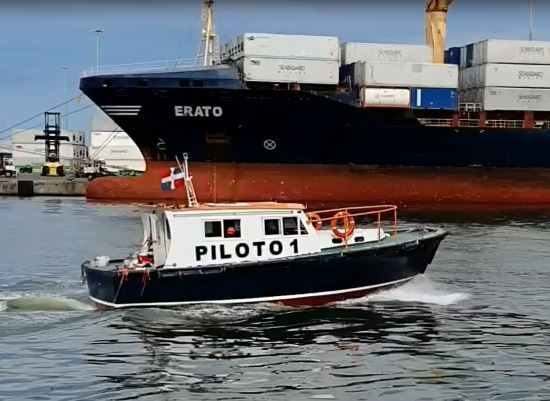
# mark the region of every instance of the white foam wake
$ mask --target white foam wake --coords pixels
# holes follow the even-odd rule
[[[72,299],[62,297],[50,296],[35,296],[31,297],[16,297],[9,299],[0,300],[0,311],[5,310],[36,311],[48,311],[52,312],[59,311],[86,311],[95,309],[91,305]]]
[[[451,292],[443,288],[438,284],[434,283],[424,276],[418,276],[409,282],[399,287],[378,292],[360,299],[344,301],[338,304],[350,305],[351,304],[361,304],[377,302],[398,302],[419,303],[432,304],[446,306],[458,303],[469,298],[469,294],[462,292]]]

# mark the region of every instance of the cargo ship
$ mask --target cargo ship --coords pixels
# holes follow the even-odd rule
[[[550,42],[509,41],[486,41],[442,52],[441,29],[434,29],[448,9],[430,8],[431,1],[427,1],[427,25],[428,45],[402,45],[340,42],[334,37],[248,33],[237,36],[220,48],[218,62],[212,20],[213,0],[203,1],[205,20],[202,47],[203,65],[181,68],[172,66],[154,70],[110,72],[97,70],[81,78],[80,89],[133,139],[142,152],[147,164],[145,175],[135,178],[98,178],[88,185],[87,198],[106,201],[162,201],[186,197],[183,191],[162,192],[160,177],[184,151],[190,156],[197,193],[205,202],[266,201],[302,202],[317,206],[387,202],[402,204],[550,204],[550,83],[546,83]]]

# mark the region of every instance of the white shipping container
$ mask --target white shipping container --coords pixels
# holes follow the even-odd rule
[[[450,88],[457,88],[458,84],[458,66],[449,64],[411,63],[360,62],[355,64],[355,84],[361,86],[405,87]]]
[[[472,67],[461,71],[461,87],[466,88],[482,87],[487,86],[505,87],[550,88],[550,66],[546,65],[498,64],[486,64],[478,66]]]
[[[135,146],[117,146],[95,147],[90,147],[89,152],[90,158],[96,160],[103,160],[109,167],[125,168],[138,171],[145,171],[146,165],[143,157],[138,147],[134,145]]]
[[[307,83],[314,84],[337,85],[339,76],[339,62],[335,61],[302,59],[286,59],[262,57],[246,57],[240,61],[245,81],[269,82],[292,83]]]
[[[345,65],[363,61],[388,62],[400,62],[427,63],[431,63],[431,53],[429,47],[425,45],[392,44],[370,43],[352,43],[343,43],[341,57],[342,65]]]
[[[339,42],[337,37],[320,36],[298,35],[273,34],[265,33],[245,33],[232,40],[226,44],[225,49],[226,58],[234,60],[244,57],[258,57],[281,58],[304,59],[318,59],[339,61]]]
[[[91,138],[90,147],[99,147],[104,145],[107,146],[133,146],[137,148],[137,146],[133,140],[124,132],[120,131],[91,131]]]
[[[378,88],[374,88],[362,87],[360,91],[360,96],[363,107],[392,107],[409,108],[410,104],[410,90],[406,89]]]
[[[494,110],[511,111],[519,110],[528,111],[550,111],[550,89],[516,88],[490,87],[478,89],[472,90],[473,94],[472,98],[473,102],[482,104],[484,109],[490,111]]]
[[[473,65],[478,65],[488,63],[536,64],[550,64],[550,42],[542,41],[512,40],[503,40],[489,39],[474,44]]]

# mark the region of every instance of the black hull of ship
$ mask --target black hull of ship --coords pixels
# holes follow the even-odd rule
[[[148,162],[169,161],[185,152],[189,154],[191,161],[204,162],[343,165],[471,167],[550,168],[550,130],[432,127],[422,125],[407,112],[394,110],[364,109],[354,106],[352,96],[289,90],[205,87],[198,88],[176,87],[178,79],[147,79],[147,87],[137,87],[135,78],[114,79],[111,87],[102,86],[105,77],[92,77],[81,80],[81,89],[98,105],[134,140]],[[193,108],[192,115],[176,116],[176,106]],[[219,116],[212,116],[212,107],[219,107],[222,112]],[[130,113],[115,113],[125,107],[130,107]],[[210,108],[196,112],[197,106]]]
[[[161,307],[206,303],[223,304],[233,304],[267,302],[274,302],[292,306],[315,306],[352,298],[359,298],[370,293],[405,283],[417,275],[425,272],[447,232],[441,231],[437,234],[417,241],[364,251],[334,252],[255,264],[194,269],[155,269],[145,273],[141,271],[130,271],[126,277],[121,270],[108,270],[92,267],[86,262],[82,267],[87,282],[91,301],[101,308],[144,307],[156,306]]]

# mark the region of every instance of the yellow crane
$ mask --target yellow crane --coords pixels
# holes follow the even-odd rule
[[[432,63],[443,63],[444,61],[445,42],[446,36],[447,13],[450,5],[454,0],[426,0],[426,22],[425,26],[426,34],[426,43],[432,50]]]

